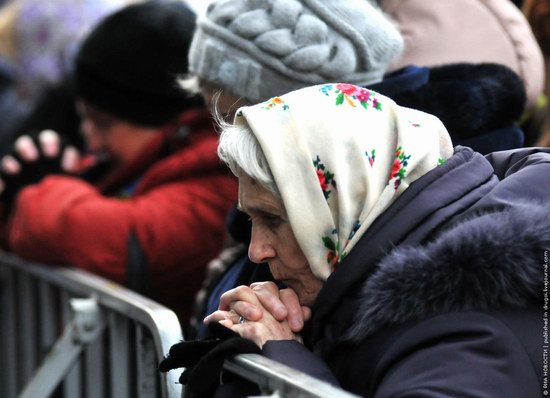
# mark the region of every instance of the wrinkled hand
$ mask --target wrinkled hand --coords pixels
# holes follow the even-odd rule
[[[9,206],[13,201],[19,190],[28,185],[36,183],[49,174],[72,173],[77,171],[79,156],[77,149],[71,146],[66,146],[60,136],[52,130],[44,130],[38,134],[21,136],[14,143],[12,152],[1,159],[0,164],[0,201]]]
[[[180,383],[188,385],[190,390],[199,396],[208,396],[212,395],[220,383],[220,375],[223,368],[223,364],[227,357],[238,354],[247,353],[259,353],[261,349],[253,342],[241,337],[236,333],[216,322],[215,322],[209,325],[209,330],[214,337],[204,340],[181,342],[172,346],[167,356],[159,365],[159,370],[163,372],[182,367],[186,368],[179,378]]]
[[[159,365],[159,371],[165,372],[175,368],[186,367],[179,380],[183,384],[188,384],[190,390],[199,395],[212,395],[219,384],[224,361],[230,356],[243,353],[258,353],[265,342],[269,340],[286,340],[293,339],[300,340],[298,333],[302,330],[304,323],[311,317],[311,310],[307,307],[302,307],[295,292],[290,289],[279,289],[274,282],[261,282],[246,286],[241,286],[231,290],[222,295],[218,311],[205,318],[209,330],[214,337],[197,341],[181,342],[171,347],[169,354]],[[241,316],[247,319],[245,323],[238,323]]]
[[[307,307],[301,306],[295,292],[291,289],[279,289],[275,283],[270,282],[253,283],[250,287],[240,286],[225,293],[221,296],[219,310],[205,318],[204,323],[218,322],[242,336],[254,341],[259,347],[263,347],[267,340],[301,340],[298,334],[302,330],[304,323],[311,317],[311,310]],[[243,323],[238,323],[241,316],[247,320]]]

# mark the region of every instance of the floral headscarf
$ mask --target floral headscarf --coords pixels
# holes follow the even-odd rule
[[[432,115],[399,106],[390,99],[370,90],[347,84],[327,84],[301,89],[254,106],[239,108],[234,124],[248,124],[255,135],[266,157],[287,213],[291,227],[315,275],[325,280],[346,256],[377,217],[395,201],[411,183],[449,158],[453,153],[451,140],[441,121]]]

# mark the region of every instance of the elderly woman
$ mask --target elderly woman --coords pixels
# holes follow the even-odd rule
[[[217,109],[223,114],[234,115],[239,106],[255,104],[284,93],[308,86],[333,81],[361,85],[391,97],[399,104],[432,113],[442,120],[454,141],[484,153],[523,146],[524,134],[515,123],[522,114],[525,101],[525,90],[521,79],[505,66],[494,64],[467,64],[445,65],[435,68],[421,68],[411,65],[387,75],[388,64],[398,61],[403,44],[400,34],[388,19],[367,0],[275,0],[271,1],[219,0],[211,3],[205,16],[199,19],[190,52],[189,66],[194,78],[185,82],[192,87],[197,85],[209,104],[218,93]],[[251,230],[241,213],[234,211],[229,218],[228,229],[238,243],[227,247],[209,266],[208,275],[197,297],[196,312],[191,324],[197,328],[197,337],[204,337],[207,331],[201,321],[218,307],[220,294],[231,288],[268,277],[267,267],[254,265],[245,256]]]
[[[218,153],[239,178],[239,205],[250,217],[253,225],[249,256],[255,263],[267,262],[276,280],[287,286],[281,290],[273,282],[235,288],[222,296],[219,310],[207,317],[205,323],[220,323],[262,348],[262,354],[335,383],[351,392],[372,397],[449,397],[464,396],[497,397],[541,396],[542,375],[543,263],[547,268],[550,243],[550,207],[541,204],[549,195],[550,155],[533,149],[493,154],[487,158],[465,147],[453,147],[445,128],[435,116],[401,106],[373,91],[347,84],[329,84],[302,89],[238,111],[234,124],[223,129]]]

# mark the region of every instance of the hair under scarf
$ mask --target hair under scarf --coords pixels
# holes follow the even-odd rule
[[[432,115],[399,106],[390,99],[370,90],[349,84],[325,84],[297,90],[257,105],[241,108],[237,113],[235,125],[247,124],[257,139],[265,155],[285,207],[292,230],[315,275],[324,280],[334,271],[377,217],[388,208],[411,183],[442,163],[453,154],[452,143],[442,122]]]

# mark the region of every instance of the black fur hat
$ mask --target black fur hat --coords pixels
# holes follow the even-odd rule
[[[526,101],[525,87],[521,79],[515,72],[505,65],[490,63],[469,64],[465,63],[457,63],[431,68],[429,83],[413,91],[402,92],[392,97],[399,105],[418,109],[437,116],[444,124],[453,138],[453,142],[473,138],[488,132],[508,127],[518,121],[523,113]]]
[[[104,19],[84,41],[76,58],[75,80],[77,97],[104,111],[122,119],[141,125],[157,127],[171,120],[195,101],[177,84],[177,78],[188,73],[188,52],[196,21],[196,14],[181,1],[148,1],[125,7]]]

